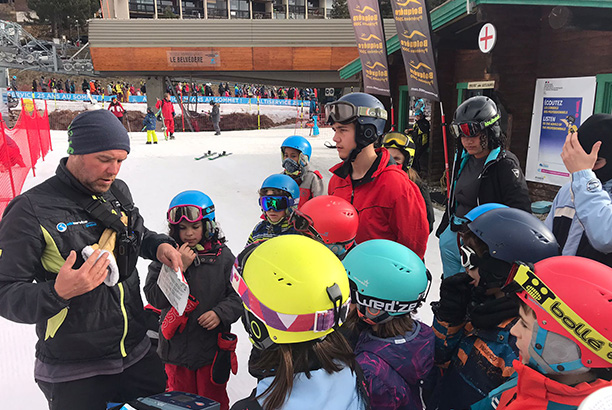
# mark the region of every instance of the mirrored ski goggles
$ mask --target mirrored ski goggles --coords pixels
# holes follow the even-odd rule
[[[350,297],[342,304],[342,295],[339,286],[335,284],[327,288],[327,293],[334,307],[326,310],[303,314],[287,314],[275,311],[264,304],[251,292],[239,271],[238,264],[238,260],[233,266],[231,280],[232,286],[241,299],[246,309],[267,326],[280,331],[291,332],[325,332],[343,323],[347,317],[350,303]]]
[[[450,132],[455,138],[466,137],[470,138],[475,137],[492,125],[501,118],[499,114],[494,116],[494,117],[487,121],[480,122],[476,122],[456,123],[454,122],[450,124]]]
[[[475,269],[479,266],[480,260],[478,256],[475,251],[466,245],[460,245],[461,263],[463,267],[467,270]]]
[[[264,212],[271,211],[269,210],[278,211],[282,211],[294,206],[294,202],[293,198],[288,197],[284,196],[263,196],[259,198],[259,202],[260,206]]]
[[[298,210],[297,210],[291,215],[290,223],[294,226],[295,230],[304,235],[310,237],[323,243],[325,242],[322,237],[314,227],[314,223],[311,217],[305,214]]]
[[[178,224],[184,219],[189,222],[192,223],[199,221],[203,219],[208,215],[215,211],[214,205],[204,208],[194,205],[180,205],[172,208],[168,210],[167,215],[167,219],[169,223],[174,224]]]
[[[354,121],[359,117],[371,117],[386,120],[388,115],[387,111],[379,107],[375,108],[356,106],[351,103],[343,101],[336,101],[325,105],[325,118],[328,123],[332,122],[347,123]]]
[[[386,147],[391,146],[395,146],[403,149],[407,148],[409,143],[409,138],[407,135],[397,132],[388,132],[384,137],[382,143]]]

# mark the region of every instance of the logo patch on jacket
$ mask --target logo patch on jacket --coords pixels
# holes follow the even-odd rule
[[[86,220],[82,220],[80,221],[75,221],[66,223],[62,222],[61,222],[56,225],[56,229],[60,232],[65,232],[68,228],[69,227],[75,225],[83,225],[87,228],[95,226],[97,226],[97,222],[90,222]]]
[[[513,168],[512,171],[517,179],[521,178],[520,177],[520,170],[516,168]]]

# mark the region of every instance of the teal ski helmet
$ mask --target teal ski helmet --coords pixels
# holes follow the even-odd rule
[[[384,323],[396,317],[409,314],[417,309],[426,298],[431,285],[431,275],[420,258],[408,248],[398,243],[383,239],[375,239],[361,243],[351,250],[343,260],[343,264],[350,280],[352,300],[356,304],[360,318],[370,324]]]

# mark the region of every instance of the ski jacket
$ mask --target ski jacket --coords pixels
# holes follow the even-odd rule
[[[359,226],[355,242],[359,243],[372,239],[388,239],[404,245],[416,253],[420,258],[424,257],[429,232],[424,199],[417,186],[409,179],[407,175],[393,160],[386,148],[380,148],[376,150],[378,157],[360,185],[355,186],[351,176],[351,165],[347,162],[340,163],[330,169],[333,174],[329,183],[328,190],[329,195],[335,195],[343,198],[352,203],[359,215]]]
[[[612,225],[612,180],[607,181],[603,186],[592,170],[582,170],[571,174],[572,181],[561,188],[555,198],[545,223],[553,232],[562,249],[562,254],[581,256],[596,260],[612,267],[612,239],[609,234],[609,229]]]
[[[184,275],[189,285],[190,294],[199,302],[195,310],[189,313],[186,327],[182,332],[177,331],[169,341],[160,333],[158,351],[160,358],[166,363],[184,367],[194,371],[213,362],[217,349],[217,342],[218,334],[222,332],[229,332],[232,323],[239,319],[242,313],[242,301],[232,287],[230,277],[235,257],[226,245],[218,242],[214,244],[209,244],[210,248],[206,250],[200,245],[193,263],[185,270]],[[160,262],[155,261],[150,264],[144,290],[148,302],[155,307],[162,310],[161,317],[162,322],[170,309],[171,305],[157,284],[157,280],[162,266]],[[214,329],[208,330],[199,325],[198,319],[201,315],[210,310],[214,311],[222,322]]]
[[[427,219],[429,226],[429,232],[430,234],[433,230],[435,219],[435,215],[430,193],[425,183],[421,180],[417,180],[415,183],[419,189],[424,200],[425,204]]]
[[[499,148],[492,150],[486,159],[482,171],[475,182],[479,184],[477,204],[492,203],[498,203],[531,212],[531,206],[527,184],[517,157],[509,151]],[[470,156],[465,150],[460,160],[456,160],[453,166],[453,178],[451,184],[450,207],[448,203],[442,220],[436,232],[436,236],[440,237],[454,216],[456,207],[455,188],[458,179]]]
[[[299,186],[300,194],[300,200],[298,206],[298,210],[311,198],[325,194],[325,189],[322,177],[319,171],[314,171],[309,169],[309,165],[306,165],[299,177],[295,177],[289,174],[288,175],[294,179]]]
[[[280,222],[276,224],[270,223],[262,214],[262,220],[255,227],[249,237],[245,246],[247,246],[254,242],[263,241],[277,236],[289,234],[299,234],[292,225],[288,222],[286,217]]]
[[[88,198],[93,195],[66,169],[64,157],[56,171],[56,175],[13,199],[5,210],[0,226],[0,313],[4,318],[21,323],[35,324],[39,340],[36,346],[36,357],[45,364],[77,363],[123,358],[146,337],[146,329],[143,323],[144,310],[140,293],[140,285],[135,256],[126,270],[120,270],[119,283],[112,287],[102,284],[91,291],[68,300],[60,298],[54,288],[56,276],[72,249],[76,251],[77,259],[72,269],[78,269],[84,262],[80,252],[85,246],[97,243],[106,227],[87,212],[74,200],[61,193],[57,186]],[[123,181],[116,179],[111,190],[101,195],[101,202],[118,212],[128,213],[131,224],[129,229],[136,238],[134,250],[140,257],[155,260],[158,246],[162,243],[175,243],[169,236],[154,233],[147,229],[137,208],[127,209],[119,205],[112,193],[115,188],[131,201],[131,195],[127,186]]]
[[[147,131],[155,130],[156,128],[156,118],[154,114],[152,113],[147,113],[143,121],[143,125]]]
[[[294,375],[293,387],[282,407],[283,410],[310,410],[314,409],[323,410],[365,410],[366,405],[360,396],[357,386],[357,376],[346,366],[341,371],[329,374],[323,369],[311,371],[308,378],[305,373],[298,373]],[[267,377],[259,381],[251,396],[237,402],[232,406],[230,410],[255,410],[262,409],[263,398],[256,399],[270,386],[275,377]]]
[[[108,108],[117,118],[119,118],[123,117],[125,111],[121,103],[118,102],[114,104],[112,103],[111,103]]]
[[[211,114],[211,120],[214,122],[219,122],[220,120],[220,111],[219,104],[215,103],[212,107]]]
[[[175,114],[173,103],[164,99],[157,101],[156,105],[156,109],[162,109],[162,116],[164,117],[164,121],[165,120],[171,121]]]
[[[575,410],[588,395],[604,387],[612,386],[612,382],[600,379],[588,383],[584,382],[574,386],[566,385],[555,381],[516,360],[512,363],[516,372],[513,378],[489,393],[488,397],[471,406],[471,410]]]
[[[518,350],[516,346],[516,338],[510,334],[510,330],[516,322],[516,318],[507,319],[492,328],[474,328],[471,322],[453,326],[434,317],[433,327],[435,336],[435,363],[443,369],[441,378],[438,382],[433,396],[428,402],[428,408],[445,409],[463,409],[482,399],[492,390],[508,380],[513,373],[512,362],[518,358]]]
[[[370,403],[373,410],[384,409],[421,410],[423,406],[420,391],[420,384],[433,367],[434,359],[434,335],[431,328],[415,320],[414,329],[403,336],[388,338],[380,338],[373,335],[369,329],[360,334],[355,350],[356,359],[363,370],[368,391],[370,395]]]

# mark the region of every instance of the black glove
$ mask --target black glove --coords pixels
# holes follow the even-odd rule
[[[237,342],[237,335],[227,332],[218,333],[218,348],[211,367],[211,379],[213,384],[224,385],[229,379],[231,369],[232,373],[236,374],[238,369],[237,366],[237,360],[235,350]]]
[[[470,283],[473,279],[467,273],[463,272],[447,278],[442,281],[440,289],[440,301],[433,308],[436,318],[441,321],[447,322],[451,325],[456,325],[464,322],[466,315],[467,307],[471,299],[471,294],[473,287]]]
[[[484,329],[497,327],[501,323],[506,320],[518,316],[519,304],[519,299],[513,294],[496,299],[492,299],[474,306],[470,306],[468,314],[471,322],[475,328],[480,328]]]

